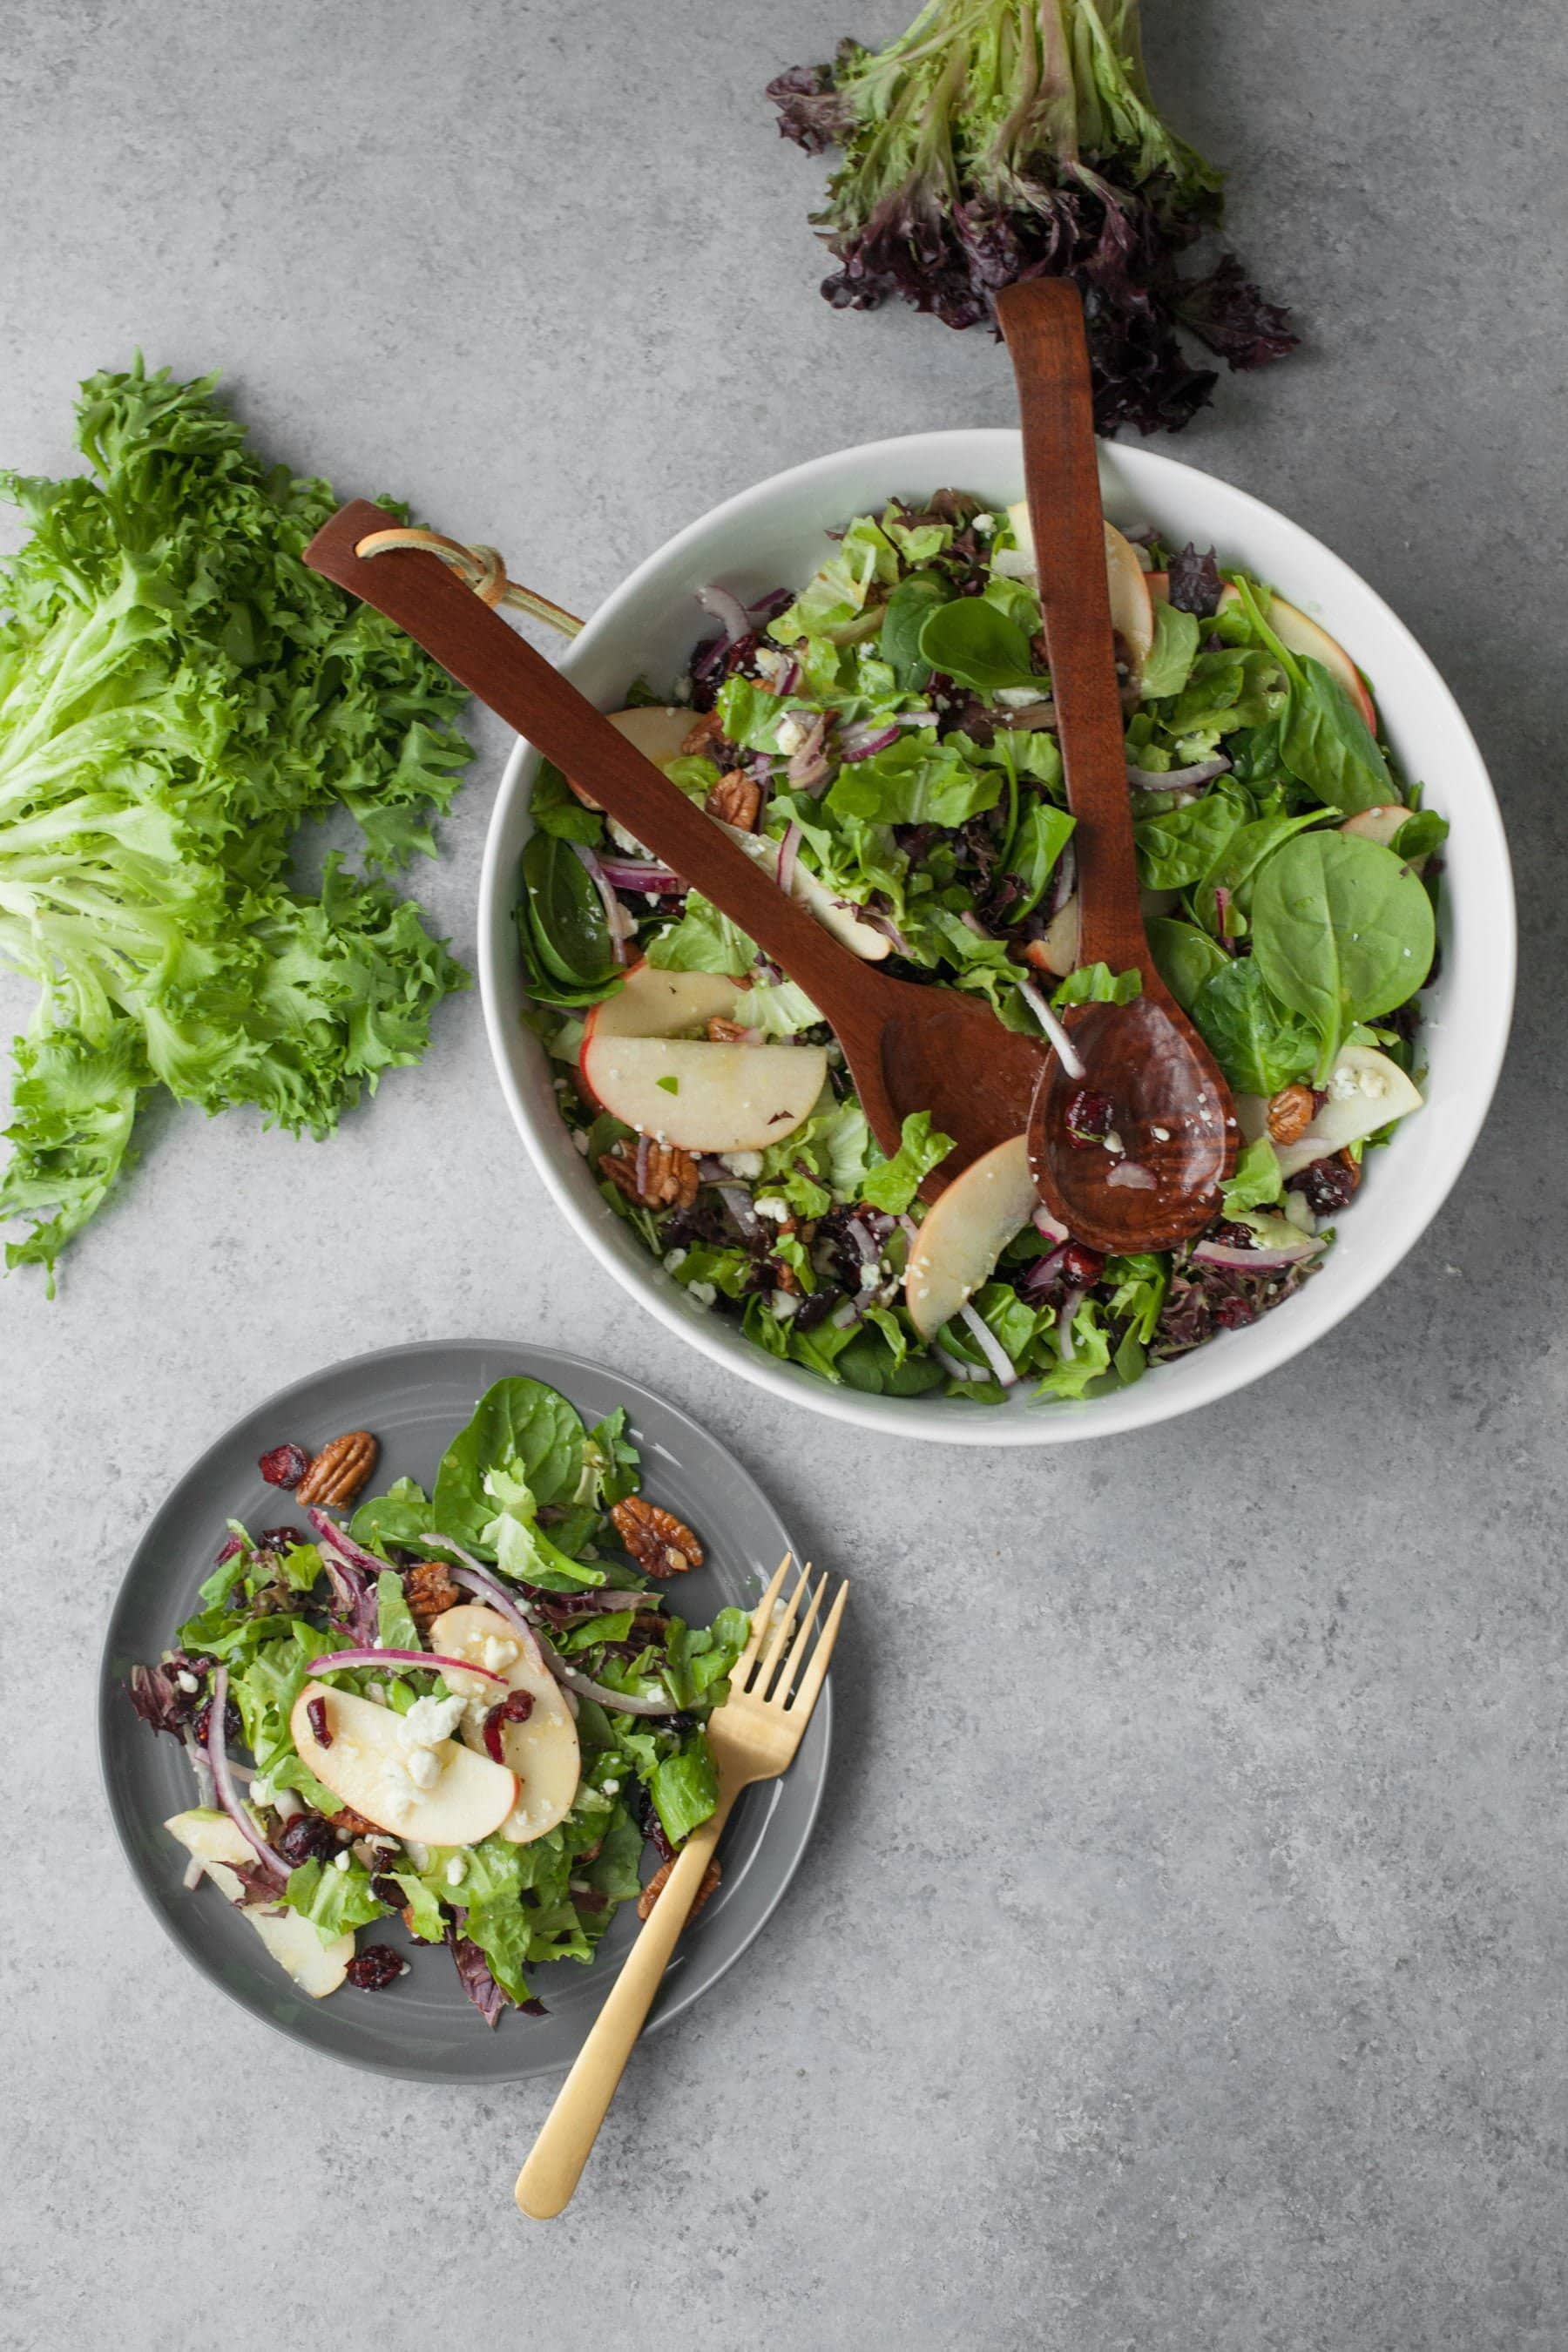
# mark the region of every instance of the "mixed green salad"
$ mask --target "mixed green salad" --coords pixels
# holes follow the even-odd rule
[[[142,1720],[184,1745],[196,1776],[198,1803],[166,1824],[191,1853],[188,1884],[206,1874],[236,1902],[300,1988],[319,1997],[347,1982],[374,1990],[396,1980],[421,1946],[446,1946],[468,1996],[491,2025],[509,2005],[538,2012],[528,1970],[549,1960],[590,1960],[619,1904],[639,1897],[645,1843],[665,1863],[718,1802],[715,1769],[703,1726],[751,1630],[746,1612],[727,1607],[706,1627],[690,1626],[671,1610],[660,1580],[702,1563],[698,1538],[640,1495],[639,1463],[621,1410],[590,1429],[566,1397],[535,1380],[498,1381],[442,1457],[430,1496],[407,1477],[360,1504],[346,1525],[320,1507],[254,1535],[234,1521],[195,1611],[158,1664],[133,1668],[129,1694]],[[307,1456],[285,1444],[262,1458],[263,1474],[283,1486],[298,1484]],[[413,1946],[354,1945],[355,1932],[400,1914]]]
[[[879,1150],[831,1034],[810,1002],[720,910],[652,858],[548,763],[536,779],[518,920],[531,1018],[559,1064],[558,1103],[607,1199],[681,1286],[771,1354],[864,1391],[994,1401],[1020,1379],[1047,1399],[1094,1395],[1258,1317],[1292,1295],[1321,1264],[1369,1151],[1418,1102],[1418,994],[1435,964],[1434,902],[1447,824],[1395,772],[1367,685],[1335,640],[1258,579],[1155,531],[1106,530],[1140,881],[1156,965],[1214,1051],[1236,1097],[1244,1144],[1214,1224],[1178,1251],[1109,1259],[1027,1208],[942,1328],[921,1328],[921,1183],[951,1140],[911,1118],[894,1157]],[[663,695],[638,680],[616,722],[855,951],[899,976],[982,994],[1011,1029],[1046,1031],[1075,1004],[1137,993],[1140,976],[1079,962],[1073,845],[1026,516],[950,489],[851,520],[812,580],[747,606],[721,588],[702,597],[721,623]],[[1083,1147],[1115,1152],[1123,1182],[1152,1181],[1089,1076],[1073,1121]]]

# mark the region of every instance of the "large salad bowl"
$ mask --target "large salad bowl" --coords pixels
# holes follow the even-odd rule
[[[1397,616],[1347,565],[1290,520],[1224,482],[1143,448],[1104,446],[1101,484],[1110,519],[1154,525],[1164,541],[1217,547],[1222,562],[1247,567],[1333,633],[1373,682],[1387,739],[1401,767],[1452,824],[1440,918],[1440,971],[1426,1001],[1426,1103],[1389,1144],[1321,1271],[1278,1311],[1148,1372],[1132,1386],[1078,1402],[1034,1402],[1022,1387],[994,1406],[948,1397],[869,1395],[763,1353],[730,1322],[693,1300],[605,1202],[557,1108],[547,1055],[527,1024],[514,913],[536,754],[520,741],[507,767],[491,823],[482,873],[479,947],[485,1018],[500,1085],[538,1172],[567,1221],[639,1304],[705,1354],[783,1400],[888,1435],[982,1444],[1047,1445],[1128,1431],[1190,1411],[1246,1386],[1294,1358],[1363,1303],[1417,1240],[1458,1177],[1485,1118],[1503,1055],[1514,987],[1514,912],[1507,849],[1498,807],[1478,749],[1444,680]],[[717,582],[746,601],[807,579],[825,556],[827,532],[889,500],[956,485],[1000,509],[1023,494],[1022,455],[1014,430],[938,431],[840,451],[775,476],[702,516],[651,556],[603,604],[563,656],[563,667],[601,708],[617,708],[637,677],[667,692],[707,626],[696,592]]]

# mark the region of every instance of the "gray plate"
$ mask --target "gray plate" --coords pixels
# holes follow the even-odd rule
[[[328,2056],[391,2074],[456,2083],[510,2081],[565,2070],[577,2054],[637,1927],[634,1906],[623,1906],[591,1967],[563,1961],[532,1972],[547,2017],[506,2014],[492,2033],[463,1995],[447,1952],[406,1940],[395,1918],[371,1932],[407,1950],[413,1966],[391,1989],[373,1993],[346,1986],[320,2003],[300,1994],[213,1885],[183,1888],[184,1852],[161,1828],[164,1819],[195,1801],[184,1751],[136,1720],[124,1689],[132,1662],[157,1658],[193,1608],[231,1515],[255,1529],[289,1518],[291,1499],[259,1479],[258,1455],[286,1438],[319,1444],[342,1429],[366,1427],[381,1439],[375,1489],[406,1474],[429,1489],[439,1457],[488,1385],[503,1375],[529,1374],[561,1389],[592,1423],[624,1403],[641,1454],[647,1492],[697,1529],[707,1562],[680,1584],[688,1617],[703,1622],[724,1604],[751,1605],[793,1540],[753,1480],[690,1418],[636,1382],[595,1363],[544,1349],[499,1342],[461,1341],[398,1347],[336,1365],[267,1400],[208,1449],[184,1475],[150,1525],[132,1561],[112,1615],[100,1677],[100,1751],[110,1811],[134,1874],[169,1934],[197,1968],[253,2014]],[[783,1779],[749,1790],[735,1810],[721,1848],[723,1885],[679,1945],[648,2021],[650,2030],[679,2015],[739,1958],[773,1913],[801,1859],[822,1798],[829,1749],[831,1685],[825,1688],[795,1762]]]

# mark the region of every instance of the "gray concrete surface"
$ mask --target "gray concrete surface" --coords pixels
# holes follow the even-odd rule
[[[1150,0],[1152,64],[1175,118],[1234,167],[1235,235],[1306,323],[1309,349],[1274,376],[1228,383],[1183,453],[1277,501],[1347,555],[1408,619],[1450,677],[1491,761],[1520,857],[1528,989],[1500,1105],[1458,1196],[1377,1302],[1259,1391],[1149,1436],[1045,1458],[895,1452],[735,1389],[640,1315],[558,1226],[507,1122],[471,999],[450,1009],[434,1055],[322,1150],[188,1115],[163,1119],[141,1179],[75,1255],[58,1306],[23,1278],[0,1290],[9,1626],[6,1706],[7,2347],[490,2343],[571,2337],[619,2347],[1041,2347],[1066,2352],[1545,2352],[1568,2341],[1563,2064],[1563,18],[1548,0],[1258,10]],[[542,2085],[481,2099],[365,2080],[308,2062],[186,1973],[124,1875],[97,1792],[89,1711],[99,1631],[131,1543],[174,1475],[242,1404],[322,1360],[387,1340],[508,1327],[623,1362],[710,1419],[861,1591],[843,1667],[843,1770],[808,1867],[752,1960],[635,2064],[578,2205],[550,2230],[518,2222],[509,2184],[548,2096]],[[910,317],[840,318],[819,302],[804,216],[822,173],[775,137],[759,90],[774,69],[902,22],[900,0],[650,6],[31,0],[0,44],[0,462],[39,472],[65,464],[74,381],[142,346],[182,373],[216,367],[268,447],[353,490],[391,487],[582,608],[690,514],[780,465],[872,435],[1010,414],[997,352]],[[500,738],[490,729],[425,898],[465,946]]]

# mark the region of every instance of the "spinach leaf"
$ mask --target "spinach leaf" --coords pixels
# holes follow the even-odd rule
[[[1141,696],[1145,701],[1178,695],[1188,683],[1199,646],[1202,625],[1194,614],[1161,600],[1152,604],[1154,638],[1139,677]]]
[[[1264,862],[1298,832],[1325,821],[1322,810],[1312,810],[1296,816],[1270,814],[1241,825],[1231,836],[1220,856],[1203,879],[1193,898],[1193,910],[1206,929],[1220,937],[1216,892],[1221,887],[1230,891],[1233,908],[1244,917],[1249,913],[1253,881]],[[1235,937],[1238,928],[1233,924],[1227,935]]]
[[[521,1376],[497,1381],[480,1400],[473,1416],[445,1453],[437,1472],[432,1508],[436,1526],[470,1549],[483,1548],[483,1531],[498,1517],[498,1504],[483,1486],[487,1472],[506,1468],[526,1481],[537,1506],[572,1499],[583,1475],[586,1438],[581,1419],[567,1399],[544,1383]]]
[[[1447,840],[1449,831],[1448,822],[1434,811],[1423,810],[1412,814],[1400,827],[1390,845],[1394,855],[1407,862],[1428,856]]]
[[[1005,922],[1015,923],[1035,909],[1074,827],[1074,819],[1049,801],[1037,797],[1026,805],[1006,853],[1005,872],[1018,883],[1020,894],[1005,910]]]
[[[1147,920],[1146,927],[1152,960],[1180,1007],[1191,1013],[1195,997],[1205,982],[1227,965],[1230,958],[1211,936],[1190,922],[1157,916]]]
[[[604,838],[604,816],[584,805],[572,791],[562,771],[548,760],[542,760],[530,798],[530,813],[534,830],[594,846]]]
[[[1276,998],[1309,1022],[1320,1040],[1318,1076],[1325,1078],[1352,1025],[1395,1009],[1420,987],[1430,967],[1436,940],[1431,903],[1421,882],[1393,851],[1359,837],[1337,831],[1299,835],[1269,861],[1258,879],[1253,904],[1253,961]]]
[[[901,582],[889,596],[883,614],[880,638],[881,656],[892,669],[900,691],[918,694],[930,678],[931,665],[921,651],[921,633],[934,606],[948,600],[949,589],[941,576],[928,572],[916,574]]]
[[[1345,688],[1324,666],[1309,656],[1296,656],[1290,697],[1281,730],[1280,752],[1285,768],[1321,800],[1346,815],[1400,798],[1384,757]]]
[[[985,692],[1036,683],[1029,639],[1021,626],[983,596],[956,599],[935,609],[923,620],[919,637],[920,655],[931,668],[947,674],[958,683]]]
[[[617,973],[606,917],[596,887],[568,840],[537,831],[526,843],[521,861],[527,919],[541,963],[559,982],[575,989],[601,985]]]
[[[1249,814],[1251,803],[1241,791],[1220,786],[1195,802],[1141,818],[1133,824],[1140,885],[1150,889],[1183,889],[1201,881],[1222,855],[1232,835]]]
[[[397,1480],[385,1495],[370,1498],[355,1510],[349,1528],[354,1541],[384,1556],[387,1545],[416,1549],[421,1537],[432,1528],[431,1505],[419,1486],[410,1478]]]
[[[1314,1034],[1310,1024],[1272,997],[1255,956],[1232,959],[1200,988],[1191,1008],[1194,1021],[1209,1045],[1233,1090],[1270,1096],[1310,1069],[1314,1056]]]

